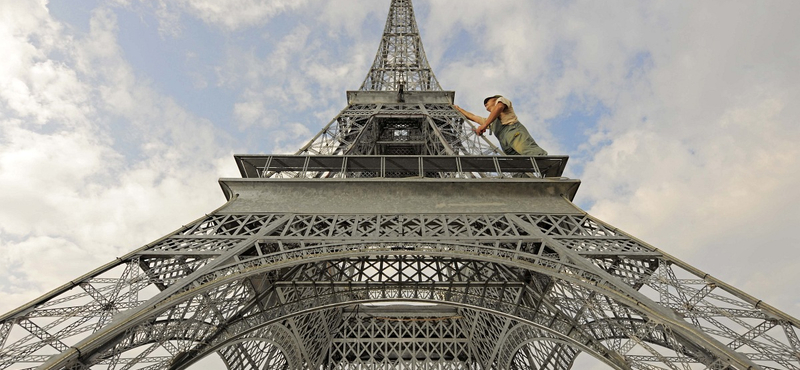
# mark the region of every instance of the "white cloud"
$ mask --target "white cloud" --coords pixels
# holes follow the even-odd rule
[[[159,30],[163,35],[177,36],[182,33],[181,17],[185,14],[199,19],[205,23],[229,32],[240,30],[263,25],[280,14],[304,8],[309,4],[309,0],[187,0],[169,1],[161,0],[154,2],[139,0],[145,9],[150,9],[159,19]],[[113,2],[126,7],[131,7],[138,2],[134,0],[116,0]]]
[[[40,292],[53,288],[166,233],[216,207],[224,200],[216,184],[217,177],[231,175],[234,167],[228,150],[221,149],[219,142],[226,140],[206,120],[199,119],[175,104],[169,97],[162,96],[135,74],[122,57],[115,36],[117,30],[115,14],[100,7],[92,14],[90,35],[77,37],[69,34],[50,17],[41,3],[27,2],[27,10],[38,10],[35,17],[16,18],[5,14],[0,38],[4,51],[16,52],[17,60],[3,59],[0,92],[0,106],[5,107],[0,116],[0,205],[0,268],[13,274],[0,277],[1,311],[23,303],[15,300],[32,298],[31,291]],[[124,155],[118,151],[119,146],[133,143],[134,150]]]
[[[388,6],[388,2],[369,0],[341,0],[335,1],[319,0],[315,0],[310,7],[316,9],[323,9],[315,14],[317,19],[325,25],[329,32],[338,35],[340,31],[344,31],[347,36],[359,39],[379,40],[380,34],[364,33],[364,25],[370,18],[383,25],[386,20]],[[373,48],[378,46],[372,44]]]
[[[257,121],[264,118],[267,114],[267,113],[262,102],[257,100],[249,100],[242,102],[234,104],[234,114],[244,127],[252,125]]]
[[[274,148],[274,153],[281,154],[293,154],[306,143],[313,134],[305,125],[298,123],[282,123],[279,129],[274,131],[272,137]]]
[[[792,40],[800,29],[790,18],[800,5],[793,2],[776,2],[772,8],[749,2],[723,3],[640,3],[623,6],[587,1],[558,4],[550,2],[497,2],[464,6],[460,2],[430,1],[431,17],[425,20],[428,50],[444,50],[456,32],[468,32],[475,37],[475,48],[461,58],[443,60],[443,68],[436,71],[445,88],[458,91],[458,101],[466,108],[480,113],[480,101],[486,94],[500,91],[513,99],[517,112],[543,147],[558,154],[563,145],[543,123],[566,112],[571,98],[588,108],[599,103],[609,111],[597,127],[590,126],[589,141],[582,144],[571,162],[586,166],[577,200],[593,204],[590,212],[715,275],[766,294],[760,297],[796,314],[800,313],[800,297],[779,293],[800,276],[789,267],[800,261],[796,246],[800,239],[789,231],[800,219],[796,201],[800,184],[800,157],[795,143],[800,141],[800,111],[793,102],[800,100],[800,74],[795,66],[800,62],[800,45]],[[782,283],[755,278],[756,272],[774,269],[783,272]]]
[[[54,42],[53,33],[57,33],[60,28],[55,22],[45,19],[47,10],[42,3],[32,1],[5,3],[0,12],[0,45],[3,51],[0,55],[0,102],[3,108],[0,117],[7,117],[15,116],[23,118],[29,123],[42,124],[54,118],[71,119],[73,124],[84,119],[88,112],[79,105],[87,98],[86,93],[76,82],[76,74],[58,62],[46,59],[42,51],[57,49],[62,44]],[[69,43],[70,39],[66,38],[61,42]],[[18,24],[23,27],[13,27]]]
[[[265,1],[249,0],[195,0],[191,1],[180,1],[181,6],[185,8],[190,12],[206,22],[222,26],[228,29],[237,29],[243,27],[250,26],[262,23],[276,15],[285,11],[299,8],[308,2],[304,0],[269,0]]]
[[[583,194],[596,201],[590,212],[643,238],[717,276],[732,279],[734,284],[746,282],[749,275],[738,271],[763,271],[795,264],[800,256],[792,245],[798,238],[788,232],[800,219],[800,214],[785,204],[795,204],[800,197],[797,190],[800,185],[800,151],[795,144],[800,134],[791,121],[781,121],[782,107],[776,100],[768,99],[748,106],[731,108],[714,122],[707,123],[715,130],[689,130],[679,134],[628,132],[600,150],[585,171]],[[771,298],[791,305],[799,301],[797,297],[777,295]],[[763,258],[767,255],[782,256],[778,258]],[[796,271],[794,278],[800,278]]]
[[[342,45],[331,43],[328,32],[313,31],[305,22],[299,22],[281,39],[270,39],[269,53],[261,57],[253,50],[230,49],[225,66],[220,69],[220,83],[228,87],[237,88],[243,90],[234,106],[234,116],[241,130],[253,127],[268,129],[270,141],[275,152],[294,152],[313,135],[300,133],[309,133],[322,127],[334,116],[327,117],[319,122],[310,122],[299,118],[308,114],[318,118],[320,112],[329,112],[343,108],[345,89],[357,89],[368,70],[377,45],[359,41],[345,52],[338,50]],[[320,22],[332,22],[327,16],[320,16]],[[353,40],[344,38],[343,45],[349,45]],[[343,27],[334,22],[331,28]],[[364,15],[355,19],[364,19]],[[300,125],[306,125],[300,131]]]
[[[631,89],[617,92],[614,101],[602,98],[613,110],[587,150],[594,151],[583,176],[584,185],[580,195],[594,202],[592,213],[735,285],[747,285],[753,294],[796,315],[800,312],[800,297],[779,293],[788,286],[782,282],[797,280],[800,274],[789,268],[800,259],[795,247],[800,240],[788,231],[800,221],[800,212],[796,211],[800,181],[800,152],[795,144],[800,139],[799,112],[794,103],[800,97],[798,72],[792,65],[800,61],[800,47],[784,38],[799,31],[784,15],[797,5],[782,2],[769,9],[750,3],[737,3],[722,7],[699,3],[651,10],[645,13],[660,13],[662,18],[656,29],[644,29],[642,45],[652,57],[652,64]],[[759,271],[783,271],[781,280],[753,279]]]

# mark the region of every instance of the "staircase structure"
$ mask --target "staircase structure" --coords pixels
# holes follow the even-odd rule
[[[219,356],[231,370],[306,369],[570,369],[578,353],[585,352],[614,369],[800,369],[798,320],[638,239],[585,213],[571,202],[581,181],[562,177],[567,156],[506,156],[474,131],[452,105],[454,93],[441,88],[426,60],[410,0],[392,0],[384,34],[374,63],[359,91],[347,92],[348,106],[295,155],[235,155],[242,178],[219,180],[228,202],[208,215],[56,289],[38,299],[0,317],[0,369],[186,369],[207,356]]]

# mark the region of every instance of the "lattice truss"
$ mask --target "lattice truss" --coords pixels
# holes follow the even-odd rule
[[[370,70],[360,88],[363,91],[438,91],[442,90],[429,64],[423,48],[412,5],[411,0],[392,0],[384,31],[376,57]]]
[[[466,120],[451,104],[434,103],[416,104],[399,99],[397,103],[351,104],[346,108],[295,154],[302,155],[502,155],[501,150],[484,137],[476,135],[473,129],[475,125]],[[402,97],[402,91],[442,91],[426,58],[410,0],[392,0],[383,36],[374,63],[360,89],[364,91],[398,91]],[[292,173],[285,172],[271,177],[293,177]]]
[[[383,155],[387,154],[446,155],[498,155],[502,153],[499,149],[483,137],[479,136],[472,130],[474,126],[449,104],[415,104],[398,103],[394,104],[358,104],[349,106],[327,125],[308,143],[295,154],[302,155]]]
[[[797,369],[800,364],[798,321],[585,214],[390,214],[384,215],[212,214],[54,291],[40,299],[0,318],[0,369],[45,368],[182,369],[215,352],[233,369],[569,369],[578,353],[587,352],[616,369]]]

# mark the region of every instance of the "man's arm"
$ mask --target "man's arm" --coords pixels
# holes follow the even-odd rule
[[[490,124],[499,117],[501,112],[505,110],[506,106],[505,103],[497,102],[492,109],[488,117],[481,124],[478,128],[473,130],[480,136],[485,132]]]
[[[454,107],[468,119],[481,125],[485,124],[485,119],[482,117],[476,115],[463,109],[457,105],[454,105]]]

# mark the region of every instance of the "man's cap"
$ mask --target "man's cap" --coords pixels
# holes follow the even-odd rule
[[[496,95],[492,96],[485,98],[483,103],[484,105],[490,100],[495,98],[499,98],[503,96],[500,95]]]

